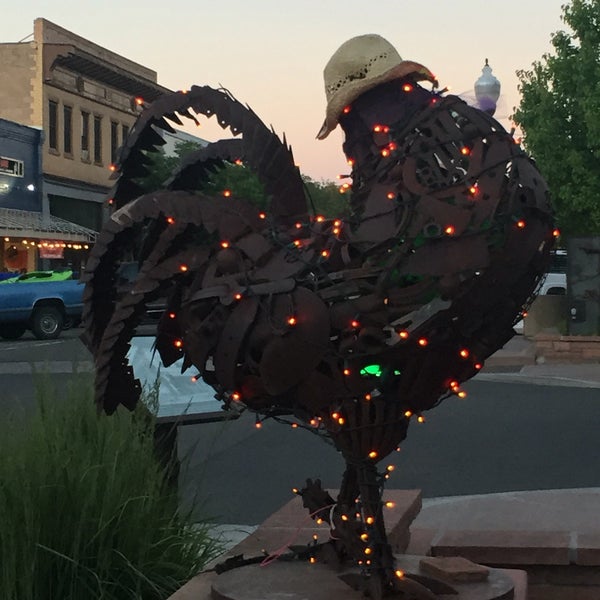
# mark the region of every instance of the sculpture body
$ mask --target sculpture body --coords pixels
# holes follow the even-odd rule
[[[142,115],[121,155],[112,199],[116,209],[99,239],[88,266],[84,339],[95,357],[97,402],[110,414],[120,403],[132,409],[139,396],[139,385],[126,360],[129,340],[149,300],[168,293],[169,303],[157,328],[156,347],[166,366],[179,359],[212,386],[225,407],[239,404],[257,413],[259,419],[274,418],[305,426],[330,438],[346,460],[347,467],[338,499],[332,499],[311,481],[302,492],[306,505],[337,530],[332,556],[362,565],[371,594],[375,597],[416,586],[397,575],[383,524],[381,493],[387,474],[378,464],[405,438],[409,424],[449,395],[462,394],[460,384],[478,372],[490,355],[512,338],[513,327],[529,304],[548,264],[554,229],[547,188],[531,160],[495,120],[456,97],[425,89],[413,73],[377,84],[358,96],[338,118],[347,138],[343,148],[352,166],[351,218],[330,220],[312,213],[290,149],[251,112],[223,91],[197,87],[157,101]],[[155,127],[166,129],[180,115],[195,118],[192,113],[212,115],[239,137],[214,143],[187,158],[163,190],[138,197],[133,180],[144,169],[144,152],[161,143]],[[241,198],[203,195],[195,191],[211,170],[238,159],[259,175],[270,197],[270,208],[263,211]],[[120,262],[131,254],[140,262],[139,274],[130,291],[120,296],[115,285]]]

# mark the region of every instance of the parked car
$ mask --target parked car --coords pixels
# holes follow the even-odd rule
[[[550,295],[567,295],[567,252],[564,250],[556,250],[553,253],[550,269],[542,283],[537,296]],[[524,328],[524,321],[520,320],[514,327],[516,334],[523,334]]]
[[[0,337],[12,340],[20,338],[29,328],[38,339],[53,339],[58,337],[63,329],[72,324],[80,321],[83,308],[83,293],[84,287],[78,280],[70,279],[60,281],[44,280],[29,279],[19,280],[0,286]]]
[[[33,271],[25,273],[2,279],[0,284],[19,283],[31,283],[45,281],[61,281],[68,280],[73,278],[73,270],[55,271],[49,270],[51,271]]]

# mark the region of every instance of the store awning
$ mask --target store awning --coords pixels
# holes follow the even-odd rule
[[[59,239],[67,241],[94,243],[98,232],[79,225],[51,215],[44,218],[41,212],[26,211],[14,209],[0,208],[0,237],[19,237],[35,239]]]

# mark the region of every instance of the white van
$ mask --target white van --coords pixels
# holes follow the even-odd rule
[[[564,250],[555,250],[553,253],[550,269],[542,283],[539,289],[538,295],[567,295],[567,252]],[[524,324],[522,319],[514,327],[516,334],[523,334]]]

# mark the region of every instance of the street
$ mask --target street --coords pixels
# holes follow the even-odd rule
[[[401,451],[390,455],[381,465],[393,464],[397,467],[388,483],[389,488],[421,488],[424,497],[472,494],[506,491],[600,486],[597,458],[600,454],[600,417],[598,389],[572,388],[474,381],[464,386],[470,394],[465,400],[449,399],[427,414],[425,424],[412,423]],[[189,457],[188,471],[183,480],[183,489],[188,497],[196,490],[200,498],[206,499],[205,513],[223,522],[257,524],[292,497],[291,488],[302,486],[306,478],[321,478],[325,487],[338,488],[344,468],[343,461],[336,451],[309,432],[274,423],[265,423],[259,431],[255,429],[252,415],[235,422],[180,429],[180,456]]]
[[[387,485],[391,488],[420,488],[425,497],[471,494],[506,491],[600,486],[600,473],[597,462],[600,451],[600,394],[599,389],[473,380],[464,386],[468,393],[466,399],[450,398],[426,415],[426,423],[413,422],[401,450],[386,458],[382,465],[393,464],[397,467]],[[339,487],[344,467],[342,458],[333,448],[309,432],[273,422],[265,422],[262,428],[255,429],[253,415],[245,414],[237,421],[181,426],[179,430],[179,454],[183,463],[181,490],[186,503],[196,496],[198,515],[224,523],[257,524],[292,497],[292,487],[301,487],[307,478],[321,478],[325,487]],[[40,342],[32,338],[0,343],[0,401],[3,414],[16,410],[29,411],[34,404],[34,379],[22,364],[29,362],[44,363],[53,382],[60,386],[91,381],[89,355],[78,339],[79,330],[72,330],[53,342]],[[83,373],[73,373],[72,361],[76,361]]]

